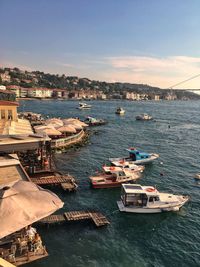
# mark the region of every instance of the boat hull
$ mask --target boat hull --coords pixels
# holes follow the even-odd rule
[[[139,159],[135,161],[131,161],[130,159],[126,158],[125,157],[126,161],[130,161],[128,162],[134,164],[139,165],[143,165],[151,163],[159,157],[159,155],[157,154],[152,154],[150,158],[143,159]],[[122,158],[110,158],[109,160],[113,163],[116,161],[121,161],[124,159]]]
[[[121,184],[123,183],[119,183],[115,182],[117,183],[112,182],[114,183],[100,184],[93,184],[92,182],[92,187],[95,189],[112,188],[121,187]]]
[[[159,207],[125,207],[122,201],[117,201],[117,203],[118,207],[121,212],[136,213],[143,213],[148,214],[159,213],[173,211],[179,211],[182,206],[189,200],[189,197],[183,201],[174,205],[162,205]]]

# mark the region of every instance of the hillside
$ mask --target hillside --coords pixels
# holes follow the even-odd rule
[[[87,78],[81,78],[74,76],[70,76],[54,74],[45,73],[40,71],[24,71],[17,68],[0,68],[0,84],[5,85],[17,85],[25,88],[38,87],[52,88],[65,89],[69,91],[76,90],[97,90],[101,91],[106,94],[119,94],[121,95],[125,92],[133,92],[143,94],[154,95],[156,94],[161,96],[161,98],[168,94],[172,94],[176,95],[177,99],[200,99],[200,95],[189,92],[182,90],[173,90],[161,89],[157,87],[153,87],[146,84],[141,84],[121,83],[119,82],[113,83],[91,80]]]

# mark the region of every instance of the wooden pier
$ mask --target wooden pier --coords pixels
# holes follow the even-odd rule
[[[73,176],[69,175],[64,175],[57,172],[40,172],[42,173],[37,173],[30,176],[31,181],[36,184],[42,186],[50,186],[48,185],[55,186],[60,186],[63,190],[68,191],[75,191],[77,188],[78,187]]]
[[[97,227],[103,226],[109,224],[111,224],[110,223],[104,215],[99,212],[91,211],[71,211],[67,212],[63,213],[65,214],[57,215],[51,215],[39,221],[40,223],[47,224],[47,225],[52,224],[66,222],[75,221],[88,220],[92,220]]]

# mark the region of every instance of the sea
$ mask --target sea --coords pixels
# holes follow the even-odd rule
[[[34,267],[147,267],[200,266],[200,184],[194,180],[194,175],[200,171],[200,101],[127,101],[123,100],[109,101],[93,101],[87,102],[93,106],[90,110],[78,110],[78,101],[38,100],[20,101],[19,111],[30,111],[40,113],[45,116],[66,118],[73,117],[78,117],[83,120],[88,116],[105,119],[108,123],[106,125],[90,128],[90,135],[88,143],[82,147],[69,150],[65,153],[54,155],[56,168],[64,173],[70,173],[75,177],[79,186],[77,192],[73,193],[64,192],[57,189],[56,194],[64,201],[64,208],[57,213],[61,213],[65,211],[93,209],[101,212],[109,219],[110,225],[100,228],[96,228],[93,223],[88,221],[44,227],[38,226],[38,230],[50,256],[34,262],[26,266]],[[113,157],[128,156],[126,148],[135,147],[146,152],[160,154],[159,159],[147,166],[142,177],[138,182],[142,185],[149,185],[156,186],[159,191],[189,195],[192,199],[178,212],[172,212],[157,214],[132,214],[119,212],[116,201],[120,199],[120,188],[108,189],[92,189],[89,182],[89,176],[100,170],[102,165],[108,162],[108,158]],[[136,121],[135,116],[142,113],[147,113],[153,116],[154,121]],[[116,107],[123,107],[126,112],[124,116],[115,115]]]

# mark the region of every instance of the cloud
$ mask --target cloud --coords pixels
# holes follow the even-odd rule
[[[69,68],[74,67],[72,64],[60,62],[55,62],[53,63],[59,66],[66,67],[71,67]]]
[[[160,87],[167,88],[176,83],[183,81],[192,76],[200,73],[200,57],[175,56],[165,57],[160,57],[134,56],[122,56],[118,57],[110,57],[104,58],[110,68],[110,72],[105,74],[110,81],[114,80],[118,81],[138,83],[144,83],[149,84]],[[195,80],[190,82],[183,87],[187,88],[189,84],[190,88],[200,88],[200,82]],[[179,88],[183,88],[182,84]]]

